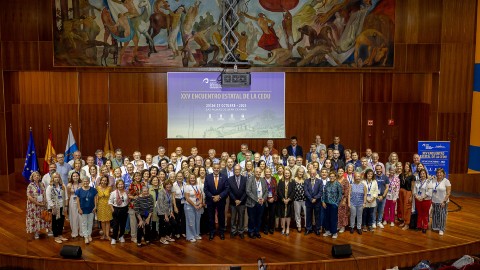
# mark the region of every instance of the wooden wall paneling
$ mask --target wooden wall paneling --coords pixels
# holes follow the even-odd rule
[[[38,8],[36,9],[38,20],[37,24],[38,32],[38,41],[53,41],[53,30],[54,24],[53,20],[54,16],[53,14],[54,10],[54,4],[50,1],[37,1]]]
[[[439,89],[439,75],[440,74],[436,73],[432,75],[432,90],[430,104],[430,108],[429,129],[429,140],[436,140],[437,136],[438,121],[438,111]]]
[[[393,77],[392,73],[363,73],[362,100],[364,102],[392,102],[392,93]]]
[[[8,1],[4,2],[0,11],[0,24],[3,41],[38,41],[38,31],[37,27],[38,23],[38,18],[37,13],[39,1],[23,0],[18,0],[16,1]],[[42,1],[46,3],[51,1]]]
[[[143,103],[143,87],[149,84],[145,81],[148,77],[141,73],[109,73],[109,79],[110,101],[112,103]]]
[[[16,146],[16,145],[13,144],[14,139],[16,135],[13,131],[13,112],[11,111],[7,111],[5,115],[5,129],[6,139],[5,143],[7,147],[6,155],[7,157],[7,166],[8,174],[11,174],[15,172],[14,163],[14,150]]]
[[[154,98],[154,102],[157,103],[167,103],[167,73],[156,73],[155,81],[156,85],[155,84]]]
[[[4,111],[0,111],[0,163],[0,175],[7,175],[8,173],[8,166],[7,151],[7,147],[6,126],[6,114]]]
[[[51,83],[52,87],[51,86],[50,104],[78,104],[78,73],[74,72],[50,72],[51,79]]]
[[[392,97],[393,102],[418,103],[425,103],[430,104],[431,100],[432,92],[432,74],[425,74],[411,73],[403,74],[393,74],[393,81],[392,85],[393,99]]]
[[[109,104],[109,82],[108,73],[104,73],[98,72],[95,73],[91,72],[80,72],[79,75],[79,85],[80,97],[79,104]]]
[[[409,3],[415,2],[418,3],[419,11],[417,19],[418,21],[418,35],[417,39],[418,43],[440,43],[442,34],[441,30],[442,26],[443,0],[429,0],[425,1],[409,1]]]
[[[400,152],[408,152],[408,161],[411,161],[411,154],[417,152],[417,140],[428,140],[429,136],[428,130],[430,117],[429,110],[430,106],[428,104],[418,103],[394,103],[392,106],[392,113],[391,117],[395,120],[395,126],[385,126],[390,133],[392,142],[392,147],[391,151]],[[387,121],[383,124],[387,125]]]
[[[440,62],[441,44],[407,44],[406,70],[409,72],[438,72],[440,69]]]
[[[80,107],[80,138],[76,138],[77,144],[80,140],[80,145],[79,147],[82,152],[82,156],[93,155],[97,149],[103,149],[104,145],[107,127],[106,128],[106,123],[108,120],[108,108],[107,104],[81,104]]]
[[[477,1],[475,0],[455,1],[457,0],[443,0],[442,27],[442,43],[466,43],[473,44],[475,41],[475,29],[476,25]],[[471,62],[473,64],[473,58]]]
[[[438,135],[437,140],[451,141],[450,166],[450,173],[467,173],[468,158],[469,136],[464,134],[470,134],[471,113],[438,113]]]
[[[405,0],[396,0],[395,3],[395,43],[406,43],[406,37],[408,17],[409,13],[408,9],[408,5],[409,1]],[[402,22],[404,23],[399,23]]]
[[[116,148],[118,147],[122,149],[124,154],[132,158],[133,151],[138,150],[140,146],[139,135],[141,131],[139,121],[139,104],[110,104],[110,129],[113,146]],[[166,128],[166,125],[162,125],[161,128]],[[152,150],[153,152],[156,148]]]
[[[21,41],[2,41],[2,54],[3,70],[39,70],[39,59],[38,42],[31,41],[27,42]]]
[[[164,145],[166,141],[166,106],[163,104],[143,104],[138,107],[138,116],[139,130],[138,134],[139,140],[139,148],[144,155],[148,153],[155,155],[157,154],[157,150],[159,145]]]
[[[451,44],[442,44],[441,53],[441,67],[439,90],[438,111],[444,113],[456,113],[471,112],[472,97],[473,93],[472,90],[473,80],[474,46],[472,43],[466,44],[455,43]]]
[[[396,23],[395,27],[396,35],[395,33],[396,42],[413,44],[418,43],[439,43],[441,38],[442,8],[442,1],[436,0],[419,1],[411,0],[404,0],[400,1],[396,1]]]
[[[53,62],[53,57],[54,59],[53,52],[53,42],[51,41],[40,41],[39,44],[39,69],[42,70],[52,70],[54,69]],[[67,70],[70,68],[62,68]]]
[[[391,151],[391,145],[387,144],[388,139],[386,131],[387,125],[387,121],[392,114],[392,103],[364,103],[362,110],[362,114],[363,136],[362,145],[364,146],[362,150],[363,152],[366,148],[370,148],[376,152],[387,152]],[[373,120],[373,126],[368,126],[368,120]],[[358,133],[355,135],[358,136]]]
[[[5,98],[9,97],[10,104],[20,104],[20,100],[19,81],[19,72],[12,72],[4,71],[2,72],[3,76],[3,90],[5,93]]]
[[[20,104],[50,104],[52,92],[51,89],[52,89],[51,74],[48,72],[19,72],[19,82]]]
[[[393,71],[396,72],[406,72],[407,54],[407,44],[397,43],[395,43],[394,54],[394,66]]]

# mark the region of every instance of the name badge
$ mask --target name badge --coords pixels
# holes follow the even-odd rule
[[[273,197],[273,193],[272,192],[268,192],[268,197]]]
[[[257,189],[257,194],[258,198],[262,197],[262,191],[258,190]]]
[[[84,199],[87,201],[89,201],[89,198],[87,197]]]
[[[43,196],[42,195],[38,195],[37,198],[37,202],[43,202]]]

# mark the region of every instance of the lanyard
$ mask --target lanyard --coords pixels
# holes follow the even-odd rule
[[[199,186],[192,186],[192,190],[193,189],[195,193],[195,197],[196,197],[198,201],[201,195],[200,191],[198,187]]]
[[[434,190],[436,191],[438,186],[440,186],[438,185],[442,183],[444,179],[442,179],[439,183],[438,180],[435,186],[435,189]]]
[[[426,181],[427,180],[423,181],[420,182],[419,191],[420,193],[420,191],[426,182]]]
[[[61,186],[57,189],[58,188],[54,188],[55,192],[57,193],[58,199],[61,199],[62,197],[61,190],[62,192],[62,187]]]
[[[371,188],[373,184],[373,181],[370,182],[370,185],[368,185],[368,180],[367,182],[367,186],[368,192],[366,193],[370,193]]]
[[[348,181],[351,185],[353,182],[352,175],[347,175]]]
[[[168,202],[169,208],[171,207],[171,196],[169,192],[167,191],[166,190],[166,194]]]
[[[91,176],[91,180],[93,188],[96,188],[96,184],[93,178],[93,176]]]
[[[34,181],[34,186],[36,187],[37,191],[37,192],[40,196],[42,193],[42,191],[39,185],[37,185]]]

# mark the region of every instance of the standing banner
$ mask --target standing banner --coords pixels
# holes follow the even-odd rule
[[[421,163],[423,163],[427,169],[429,175],[436,175],[436,170],[439,168],[444,168],[447,178],[449,174],[450,144],[450,141],[418,141],[418,153],[420,156]]]

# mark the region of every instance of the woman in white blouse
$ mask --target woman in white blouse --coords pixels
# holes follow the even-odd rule
[[[422,230],[425,234],[428,227],[429,211],[431,205],[432,199],[432,189],[433,191],[432,182],[428,178],[427,173],[425,169],[420,169],[418,172],[419,176],[419,180],[415,184],[413,193],[415,198],[415,208],[417,212],[417,228]]]
[[[438,230],[440,235],[443,235],[445,230],[446,221],[449,198],[451,191],[451,184],[449,180],[444,176],[446,176],[445,172],[442,168],[438,168],[436,172],[436,178],[432,182],[433,189],[432,192],[432,230]]]
[[[67,212],[68,204],[68,196],[66,190],[67,190],[61,178],[59,173],[53,173],[51,177],[50,185],[46,188],[46,197],[48,205],[48,209],[52,212],[52,229],[54,236],[55,242],[60,244],[64,241],[67,241],[68,239],[62,236],[62,233],[64,224],[65,216]]]
[[[367,230],[368,225],[368,232],[373,230],[372,226],[375,218],[374,214],[374,210],[376,206],[376,199],[378,196],[378,186],[377,182],[374,177],[374,173],[372,169],[368,168],[364,174],[366,179],[361,182],[365,184],[366,188],[367,186],[366,204],[363,210],[362,220],[363,230],[365,233]]]
[[[124,234],[127,220],[128,216],[128,206],[129,200],[127,191],[125,191],[124,180],[118,179],[115,184],[116,190],[111,192],[108,203],[112,209],[113,223],[113,233],[111,243],[113,246],[118,241],[125,243]]]

